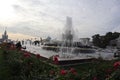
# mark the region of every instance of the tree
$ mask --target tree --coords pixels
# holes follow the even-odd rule
[[[116,32],[112,33],[113,32],[110,32],[106,33],[106,35],[101,36],[98,34],[97,34],[93,36],[92,35],[94,47],[95,46],[102,48],[106,48],[106,46],[108,46],[111,40],[114,40],[118,38],[120,34],[120,33]]]
[[[100,43],[100,36],[101,35],[97,34],[93,36],[92,35],[93,41],[93,43],[94,45],[99,47]]]

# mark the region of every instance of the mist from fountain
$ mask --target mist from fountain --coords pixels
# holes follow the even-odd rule
[[[73,45],[74,35],[74,31],[72,25],[72,18],[70,17],[66,17],[66,24],[64,29],[64,33],[62,35],[62,42],[60,50],[60,55],[62,52],[62,56],[66,57],[64,56],[68,55],[72,55],[72,54],[74,50]]]

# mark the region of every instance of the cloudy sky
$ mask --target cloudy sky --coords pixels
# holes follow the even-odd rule
[[[0,36],[4,31],[6,26],[10,38],[15,39],[32,38],[33,36],[38,37],[45,37],[50,36],[54,38],[59,38],[65,26],[66,20],[66,16],[68,16],[72,17],[74,31],[78,38],[85,37],[90,37],[95,34],[99,33],[100,34],[104,34],[109,31],[120,31],[120,0],[0,0]]]

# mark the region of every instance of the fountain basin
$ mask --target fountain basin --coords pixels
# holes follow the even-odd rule
[[[86,48],[72,47],[66,47],[52,46],[43,46],[42,48],[46,50],[49,50],[53,51],[58,52],[62,50],[64,52],[71,51],[72,49],[72,53],[95,53],[95,50],[91,48]]]

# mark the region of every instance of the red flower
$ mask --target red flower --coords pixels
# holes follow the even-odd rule
[[[71,73],[75,73],[76,71],[74,68],[70,68],[70,71]]]
[[[41,57],[40,54],[36,54],[36,57],[39,58]]]
[[[58,62],[58,56],[54,56],[53,59],[54,57],[54,63],[57,64],[58,64],[59,60]]]
[[[29,58],[31,55],[28,53],[24,53],[24,57]]]
[[[60,71],[61,76],[62,75],[66,75],[67,73],[67,71],[63,69]]]
[[[77,73],[75,69],[74,68],[70,68],[70,72],[75,75],[77,75]]]
[[[115,70],[116,69],[120,66],[120,61],[116,62],[115,62],[113,66],[114,66]]]

